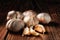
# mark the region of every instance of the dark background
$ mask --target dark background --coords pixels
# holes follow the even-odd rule
[[[56,11],[57,9],[60,10],[60,0],[0,0],[0,24],[1,24],[6,21],[6,18],[8,11],[14,10],[24,12],[25,10],[29,10],[30,9],[35,11],[39,13],[39,12],[46,12],[50,9],[48,8],[52,8],[57,7]],[[41,10],[42,10],[43,11],[41,11]]]

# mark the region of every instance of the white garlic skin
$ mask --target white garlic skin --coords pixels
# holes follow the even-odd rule
[[[40,22],[45,23],[49,23],[51,20],[51,18],[49,14],[47,13],[39,13],[37,16],[37,18]]]
[[[24,29],[24,22],[22,20],[12,19],[11,19],[7,22],[6,27],[7,29],[12,31],[16,32],[20,31],[23,27]]]
[[[44,34],[46,31],[43,25],[39,24],[35,25],[34,31],[35,30]]]
[[[14,18],[16,18],[16,14],[15,11],[9,11],[7,15],[7,20]]]

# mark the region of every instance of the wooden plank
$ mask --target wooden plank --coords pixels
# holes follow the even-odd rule
[[[7,32],[6,28],[2,26],[2,28],[0,32],[0,40],[4,40],[4,38]]]
[[[48,38],[46,39],[50,40],[54,40],[53,35],[52,37],[52,32],[49,25],[48,27],[47,25],[48,34]]]
[[[6,40],[26,40],[28,38],[26,37],[22,37],[20,34],[8,33]]]
[[[11,34],[8,34],[7,38],[6,36],[6,40],[10,40],[12,35]]]

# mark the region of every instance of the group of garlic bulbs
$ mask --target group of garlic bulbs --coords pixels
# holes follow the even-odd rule
[[[38,14],[32,10],[29,10],[22,13],[24,14],[22,14],[18,11],[9,11],[7,16],[7,20],[8,20],[6,24],[6,28],[9,30],[16,32],[22,29],[24,29],[22,35],[22,36],[27,35],[32,35],[37,36],[41,34],[39,33],[43,33],[43,35],[46,31],[43,25],[39,24],[39,22],[46,23],[47,23],[51,22],[51,18],[49,14],[47,13],[40,13]],[[26,28],[25,26],[26,24]]]

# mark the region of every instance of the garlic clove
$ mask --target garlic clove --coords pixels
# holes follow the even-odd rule
[[[24,30],[22,36],[26,35],[30,35],[30,32],[28,27],[24,28]]]
[[[43,25],[39,24],[35,25],[34,31],[35,30],[39,32],[44,34],[46,31]]]
[[[30,33],[35,36],[41,35],[39,33],[34,30],[33,31],[33,26],[31,26],[30,29]]]

